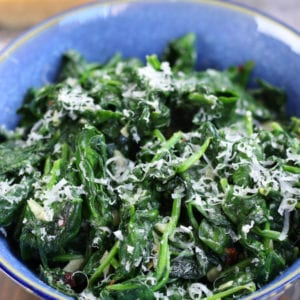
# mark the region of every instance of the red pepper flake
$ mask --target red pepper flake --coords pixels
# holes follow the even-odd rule
[[[227,259],[226,261],[228,265],[232,265],[236,263],[238,259],[238,250],[237,252],[236,248],[230,247],[232,248],[226,248],[225,251],[227,255]]]
[[[241,73],[244,71],[244,65],[242,64],[238,66],[238,72]]]
[[[116,280],[110,280],[109,283],[109,285],[112,285],[116,283]]]
[[[63,278],[64,283],[69,285],[72,288],[76,287],[77,285],[72,273],[71,272],[67,272],[67,274],[66,272]]]
[[[54,102],[55,101],[51,100],[49,102],[48,100],[48,105],[51,106],[53,106]]]

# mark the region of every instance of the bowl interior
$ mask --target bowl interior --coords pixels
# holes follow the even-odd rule
[[[79,8],[53,18],[36,27],[20,38],[5,50],[0,57],[0,92],[1,96],[0,107],[0,124],[13,129],[17,124],[18,118],[15,112],[20,105],[27,89],[31,87],[38,87],[54,80],[59,68],[62,53],[70,49],[75,49],[82,53],[85,58],[92,61],[105,61],[118,51],[125,57],[136,56],[141,58],[154,53],[160,54],[168,41],[190,32],[196,33],[198,54],[197,69],[214,68],[223,69],[231,65],[239,65],[250,59],[256,62],[253,78],[260,77],[277,86],[283,87],[288,93],[289,101],[287,107],[289,113],[300,116],[300,36],[292,30],[269,18],[242,7],[233,4],[216,1],[195,0],[195,1],[111,1],[107,3],[96,3]],[[24,285],[32,289],[45,298],[58,299],[53,290],[42,283],[20,262],[12,255],[4,239],[0,238],[1,265],[11,275]],[[299,275],[300,262],[298,262],[276,282],[290,281]],[[263,294],[274,288],[272,282],[271,288],[264,289]]]

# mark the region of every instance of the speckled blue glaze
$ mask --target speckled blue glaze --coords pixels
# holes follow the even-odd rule
[[[197,36],[198,59],[197,68],[202,69],[211,67],[221,69],[234,65],[242,64],[248,59],[256,62],[253,78],[260,77],[286,89],[289,99],[287,107],[289,113],[300,116],[300,35],[291,29],[267,17],[243,7],[227,2],[198,0],[193,1],[112,1],[90,4],[55,17],[34,28],[11,44],[0,56],[0,123],[10,128],[14,128],[18,121],[15,111],[20,105],[27,89],[33,86],[38,87],[54,80],[59,68],[61,54],[69,49],[77,49],[89,60],[103,62],[116,52],[121,52],[125,57],[132,56],[143,57],[147,54],[156,53],[160,54],[168,41],[189,32],[195,32]],[[4,238],[0,236],[0,267],[17,281],[44,299],[72,299],[57,292],[42,282],[19,261],[10,250]],[[300,275],[300,259],[295,264],[274,281],[246,299],[277,299],[287,286],[293,284]]]

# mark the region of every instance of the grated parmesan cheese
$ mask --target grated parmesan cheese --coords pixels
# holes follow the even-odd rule
[[[118,240],[123,241],[124,238],[121,230],[116,230],[118,231],[114,231],[113,233]]]
[[[93,294],[90,290],[85,289],[82,293],[79,294],[79,300],[97,300],[100,299],[95,296]]]
[[[190,285],[188,289],[189,297],[190,295],[191,299],[196,300],[201,299],[203,294],[206,296],[208,296],[212,295],[212,293],[207,287],[207,286],[201,283],[194,283]]]
[[[133,246],[127,245],[127,252],[131,254],[133,254],[134,248]]]
[[[247,235],[253,227],[255,223],[252,219],[250,223],[250,224],[243,225],[242,228],[243,233],[244,231],[245,236],[247,236]]]
[[[38,181],[34,183],[35,190],[34,194],[34,198],[42,201],[43,205],[41,205],[32,199],[28,200],[28,204],[37,219],[49,222],[53,220],[54,212],[52,208],[52,204],[56,202],[61,202],[65,200],[71,201],[75,198],[79,197],[81,195],[85,194],[84,187],[82,186],[76,186],[70,185],[68,181],[63,178],[58,182],[50,189],[43,189],[43,183]]]
[[[88,110],[91,111],[99,110],[101,106],[94,104],[94,99],[88,96],[79,85],[72,88],[73,89],[67,88],[63,88],[59,91],[57,100],[61,103],[63,108],[70,113],[69,114],[69,115],[73,120],[76,119],[76,112],[83,112]]]
[[[153,68],[150,64],[147,64],[147,66],[139,68],[137,72],[140,79],[149,85],[149,87],[155,90],[158,90],[166,92],[174,90],[172,79],[172,72],[168,62],[162,62],[161,65],[161,71],[158,71]]]

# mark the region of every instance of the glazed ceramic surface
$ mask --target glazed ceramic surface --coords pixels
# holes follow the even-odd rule
[[[214,68],[223,69],[231,65],[239,65],[248,60],[256,61],[252,84],[257,76],[287,90],[289,99],[287,110],[291,114],[300,116],[300,34],[274,20],[250,9],[223,1],[193,0],[189,1],[110,1],[93,3],[73,10],[53,18],[32,29],[4,50],[0,56],[0,124],[13,129],[19,121],[15,111],[20,105],[28,88],[41,86],[54,80],[59,68],[62,53],[70,49],[75,49],[82,53],[84,57],[91,61],[105,61],[118,51],[125,57],[136,56],[142,58],[151,53],[160,54],[168,41],[192,31],[197,34],[198,69]],[[59,293],[39,280],[24,264],[17,259],[9,247],[4,237],[0,235],[0,267],[14,279],[44,299],[72,299]],[[246,299],[276,299],[300,277],[300,259],[285,272],[272,282]]]

